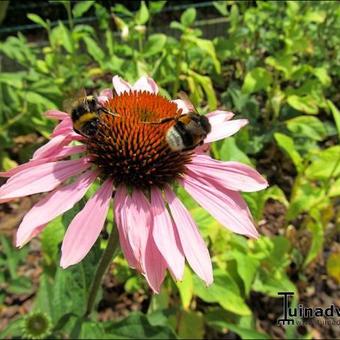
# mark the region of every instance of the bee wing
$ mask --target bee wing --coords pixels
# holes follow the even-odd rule
[[[195,106],[194,106],[190,100],[190,99],[186,93],[182,91],[180,91],[178,95],[179,98],[184,101],[187,107],[189,108],[190,112],[197,113],[198,113],[198,112]]]
[[[87,96],[86,91],[84,88],[81,88],[81,89],[75,92],[68,97],[70,98],[65,99],[62,104],[63,110],[66,112],[70,113],[75,102],[83,100],[84,101],[85,101]]]

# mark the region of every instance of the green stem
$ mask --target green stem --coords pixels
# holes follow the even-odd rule
[[[87,303],[87,309],[86,307],[85,317],[89,316],[93,309],[95,301],[103,276],[111,263],[113,258],[117,255],[119,248],[119,240],[118,233],[117,229],[115,225],[113,225],[112,230],[110,234],[107,246],[103,253],[98,266],[93,280],[91,285]]]

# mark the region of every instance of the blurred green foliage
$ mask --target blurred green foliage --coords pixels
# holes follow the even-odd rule
[[[190,210],[209,246],[214,266],[214,284],[208,288],[187,268],[183,281],[175,283],[168,277],[160,294],[152,297],[146,314],[132,313],[126,319],[115,322],[98,322],[82,317],[88,288],[102,245],[98,245],[79,266],[67,271],[58,268],[60,242],[71,215],[52,222],[41,235],[42,264],[44,269],[36,296],[34,309],[45,312],[52,318],[54,337],[125,338],[203,338],[208,328],[219,334],[230,330],[243,338],[271,338],[256,327],[257,319],[249,302],[252,291],[277,298],[277,291],[299,291],[289,275],[290,264],[295,264],[299,280],[306,280],[304,271],[322,254],[330,225],[336,226],[340,214],[334,205],[340,194],[340,121],[338,87],[340,71],[337,48],[339,44],[340,8],[336,2],[259,2],[250,7],[246,2],[220,1],[213,3],[219,15],[227,20],[227,28],[223,35],[208,41],[196,25],[197,13],[193,7],[185,10],[178,21],[171,22],[170,27],[177,34],[169,35],[154,32],[152,22],[166,4],[162,1],[142,2],[139,10],[133,13],[119,3],[109,11],[94,0],[72,4],[65,1],[69,21],[67,25],[60,22],[55,26],[32,13],[27,17],[47,31],[48,43],[44,46],[28,42],[24,35],[13,36],[0,43],[0,53],[15,62],[20,70],[14,72],[0,71],[0,167],[7,169],[20,159],[12,151],[14,137],[34,132],[47,138],[54,124],[40,114],[46,110],[62,106],[62,101],[82,86],[95,91],[109,86],[111,75],[118,74],[132,83],[145,73],[152,76],[162,88],[160,93],[171,98],[184,89],[204,113],[222,106],[249,119],[250,124],[235,136],[212,145],[213,157],[223,160],[236,160],[256,166],[265,172],[272,186],[261,192],[243,194],[256,221],[262,223],[267,200],[279,202],[283,209],[285,227],[255,241],[229,233],[182,191],[177,192]],[[0,264],[4,288],[0,295],[1,305],[6,293],[32,291],[31,283],[16,274],[16,269],[22,262],[27,250],[14,251],[6,238],[2,237]],[[145,282],[130,269],[122,257],[117,257],[112,275],[127,293],[148,292]],[[339,281],[339,253],[333,252],[327,263],[328,275]],[[97,27],[73,22],[84,14],[92,8],[98,20]],[[22,322],[20,318],[1,333],[1,337],[21,336]],[[297,240],[305,232],[310,236],[306,249],[299,246]],[[301,337],[293,327],[286,332],[286,337]],[[330,237],[340,230],[333,230]],[[288,182],[280,181],[288,176]]]

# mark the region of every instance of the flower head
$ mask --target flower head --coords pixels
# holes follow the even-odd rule
[[[191,215],[173,190],[173,184],[178,183],[205,209],[225,227],[237,233],[256,238],[258,234],[247,206],[239,192],[261,190],[267,186],[266,180],[253,168],[237,162],[223,162],[213,159],[203,151],[209,143],[225,138],[235,133],[248,122],[243,119],[231,120],[233,113],[215,110],[207,115],[211,128],[202,146],[175,151],[169,147],[166,137],[167,131],[176,124],[176,118],[192,111],[192,104],[180,99],[170,101],[159,95],[157,85],[151,78],[142,77],[132,86],[116,75],[113,79],[113,86],[117,95],[113,96],[110,90],[103,90],[98,99],[103,107],[115,115],[100,114],[96,133],[90,137],[81,136],[74,131],[71,118],[67,113],[54,110],[46,112],[47,117],[62,120],[56,127],[49,142],[36,151],[29,162],[0,175],[10,178],[0,189],[0,203],[31,194],[49,192],[24,217],[17,234],[17,246],[21,247],[42,231],[51,220],[69,210],[80,200],[95,181],[101,182],[101,186],[75,217],[67,229],[62,246],[61,266],[65,268],[82,260],[96,241],[104,225],[109,206],[112,199],[121,248],[130,266],[143,273],[153,291],[158,292],[168,269],[176,280],[182,280],[185,258],[193,270],[209,285],[213,280],[211,259],[207,248]],[[65,159],[72,155],[79,155],[76,159]],[[73,146],[72,141],[79,141],[81,145]]]

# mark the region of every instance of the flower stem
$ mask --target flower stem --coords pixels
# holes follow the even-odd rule
[[[89,316],[93,309],[98,290],[100,286],[103,276],[111,263],[113,258],[117,255],[119,248],[119,241],[118,232],[115,224],[114,224],[108,240],[107,246],[102,255],[98,266],[93,280],[91,285],[87,303],[87,309],[86,307],[85,317]]]

